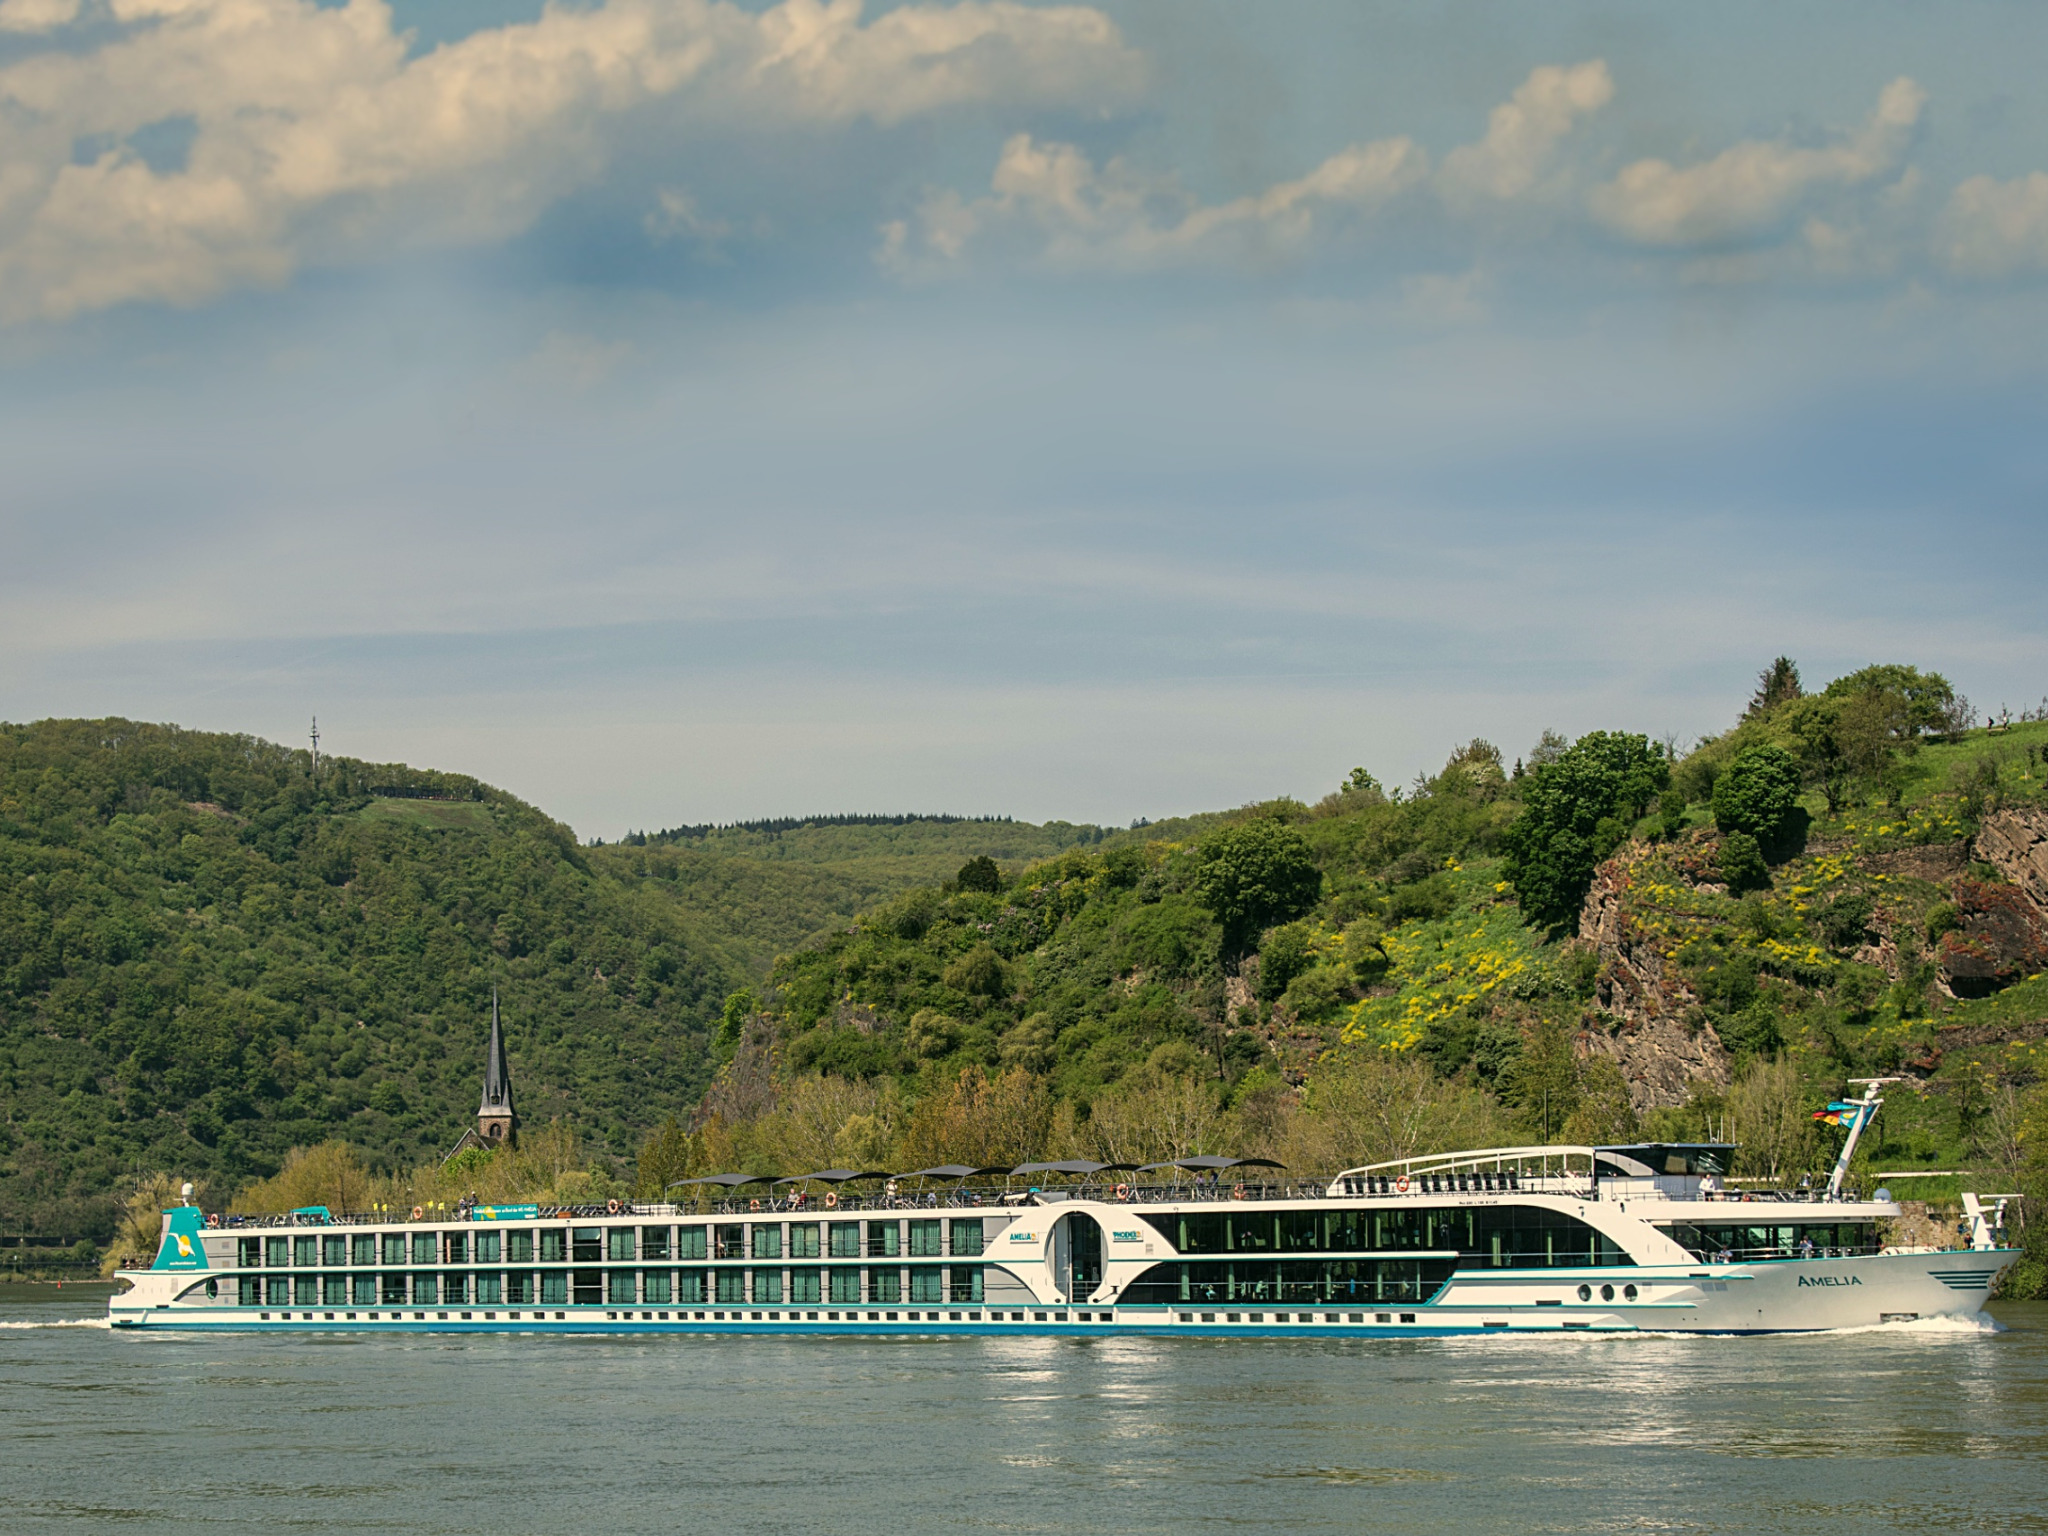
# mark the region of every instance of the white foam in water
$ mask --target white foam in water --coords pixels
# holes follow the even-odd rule
[[[28,1320],[0,1320],[0,1330],[30,1330],[67,1328],[110,1329],[111,1321],[104,1317],[94,1318],[71,1318],[42,1321]]]
[[[1877,1334],[1920,1334],[1936,1336],[1984,1337],[2006,1331],[2003,1325],[1987,1315],[1977,1314],[1972,1316],[1945,1315],[1827,1330],[1832,1335]]]

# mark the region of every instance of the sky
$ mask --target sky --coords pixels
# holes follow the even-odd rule
[[[1546,730],[1630,729],[1685,745],[1732,722],[1771,657],[1791,654],[1811,686],[1875,660],[1938,668],[1987,713],[2048,696],[2048,410],[2048,9],[2011,4],[1619,5],[842,3],[0,0],[0,719],[118,715],[301,742],[317,714],[325,751],[472,773],[538,803],[586,836],[783,814],[908,810],[1118,823],[1333,789],[1354,765],[1404,783],[1477,734],[1520,756]]]

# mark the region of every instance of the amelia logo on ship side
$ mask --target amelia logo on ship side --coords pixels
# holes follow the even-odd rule
[[[1813,1287],[1828,1287],[1859,1286],[1863,1283],[1860,1277],[1852,1275],[1845,1277],[1837,1276],[1797,1277],[1798,1286],[1802,1288]]]

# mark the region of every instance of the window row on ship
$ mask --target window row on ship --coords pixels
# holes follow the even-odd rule
[[[979,1218],[822,1223],[804,1222],[686,1224],[679,1226],[551,1227],[489,1226],[357,1233],[329,1232],[238,1238],[238,1268],[463,1265],[474,1264],[666,1262],[695,1260],[930,1257],[979,1257],[985,1250],[985,1223]]]
[[[238,1275],[236,1299],[242,1306],[556,1306],[729,1304],[733,1305],[878,1304],[980,1304],[984,1298],[982,1265],[895,1267],[850,1266],[842,1268],[622,1269],[517,1271],[305,1272]]]

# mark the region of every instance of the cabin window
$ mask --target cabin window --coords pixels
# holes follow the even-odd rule
[[[339,1267],[347,1264],[347,1239],[345,1235],[336,1234],[323,1237],[321,1241],[322,1255],[322,1265],[328,1267]]]
[[[423,1272],[412,1275],[412,1305],[437,1305],[438,1289],[438,1276],[431,1272]]]
[[[412,1264],[417,1265],[429,1265],[437,1263],[439,1246],[437,1233],[430,1231],[420,1231],[412,1233]]]
[[[261,1288],[261,1277],[254,1275],[243,1275],[238,1278],[238,1303],[243,1306],[257,1306],[262,1304]]]
[[[293,1238],[293,1264],[297,1267],[315,1267],[318,1262],[317,1253],[318,1237],[310,1235],[301,1235]]]
[[[539,1229],[539,1260],[544,1263],[563,1263],[568,1259],[566,1230],[558,1228]]]
[[[705,1272],[700,1270],[689,1270],[678,1273],[675,1301],[682,1304],[702,1304],[705,1299],[704,1284]]]
[[[871,1222],[867,1224],[868,1256],[893,1258],[900,1254],[900,1223],[893,1221],[881,1222]]]
[[[676,1258],[686,1260],[704,1260],[707,1256],[706,1228],[700,1226],[684,1226],[678,1229]]]
[[[868,1270],[869,1302],[885,1304],[895,1304],[901,1300],[899,1271],[893,1267],[875,1267]]]
[[[830,1256],[834,1258],[858,1258],[861,1254],[859,1222],[836,1222],[830,1224],[829,1239]]]
[[[281,1235],[264,1239],[265,1259],[266,1267],[283,1267],[289,1263],[288,1253],[289,1240]]]
[[[636,1301],[636,1278],[633,1270],[613,1270],[607,1272],[607,1302],[616,1305],[633,1305]]]
[[[817,1268],[792,1268],[789,1277],[789,1302],[798,1305],[816,1305],[821,1299],[821,1273]]]
[[[569,1301],[569,1281],[567,1271],[543,1271],[540,1275],[540,1302],[544,1305],[564,1306]]]
[[[469,1262],[468,1256],[469,1242],[467,1233],[459,1232],[447,1232],[445,1236],[445,1262],[449,1264],[464,1264]]]
[[[752,1257],[759,1259],[775,1259],[782,1257],[782,1228],[778,1225],[755,1225],[752,1230]]]
[[[293,1276],[293,1304],[301,1306],[318,1305],[318,1276],[313,1274],[301,1274]]]
[[[602,1260],[603,1238],[602,1229],[595,1228],[572,1229],[572,1261],[578,1263],[596,1263]]]
[[[406,1261],[406,1241],[403,1233],[385,1233],[382,1239],[382,1263],[388,1266],[403,1265]]]
[[[536,1254],[535,1233],[531,1230],[516,1230],[505,1233],[506,1261],[515,1264],[535,1262]]]
[[[536,1295],[536,1278],[531,1272],[510,1272],[505,1277],[505,1301],[508,1305],[523,1306],[534,1304]]]
[[[351,1255],[349,1262],[357,1266],[369,1266],[377,1263],[375,1234],[357,1234],[350,1238]]]
[[[575,1304],[581,1306],[601,1305],[604,1288],[602,1278],[603,1272],[598,1270],[578,1270],[573,1272],[573,1299]]]
[[[476,1262],[483,1264],[493,1264],[501,1262],[502,1234],[495,1231],[486,1231],[477,1233],[475,1238]]]
[[[716,1301],[722,1304],[736,1304],[745,1302],[745,1272],[736,1268],[715,1271]]]
[[[407,1298],[407,1288],[406,1277],[401,1273],[387,1273],[380,1276],[380,1304],[387,1306],[399,1306],[404,1304]]]
[[[953,1219],[951,1223],[951,1251],[955,1256],[970,1257],[982,1255],[984,1248],[984,1225],[980,1218]]]
[[[758,1268],[753,1271],[753,1302],[757,1304],[775,1305],[782,1301],[782,1271],[778,1268]]]
[[[820,1229],[816,1223],[792,1224],[789,1229],[789,1257],[793,1259],[814,1259],[821,1256]]]
[[[360,1273],[351,1277],[352,1298],[350,1304],[359,1307],[374,1307],[377,1301],[376,1278],[374,1274]]]
[[[716,1228],[717,1256],[720,1260],[742,1259],[746,1256],[744,1245],[744,1228],[737,1224],[721,1224]]]
[[[504,1295],[503,1276],[495,1272],[481,1272],[474,1276],[475,1304],[482,1306],[494,1306],[502,1304]]]
[[[981,1266],[954,1265],[949,1270],[949,1300],[955,1304],[980,1303],[983,1299],[983,1271]]]
[[[613,1262],[632,1262],[635,1257],[635,1233],[633,1227],[608,1229],[607,1242],[607,1260]]]
[[[462,1273],[444,1273],[442,1277],[443,1305],[457,1306],[466,1304],[468,1296],[467,1275]]]
[[[916,1266],[910,1270],[910,1303],[939,1303],[945,1300],[944,1271],[937,1266]]]
[[[273,1306],[282,1306],[289,1305],[289,1276],[273,1274],[264,1277],[265,1304]]]
[[[941,1239],[942,1223],[937,1220],[913,1220],[908,1223],[909,1233],[909,1254],[914,1257],[935,1257],[942,1252]]]
[[[861,1299],[860,1272],[857,1268],[845,1267],[830,1270],[829,1299],[834,1304],[857,1305]]]
[[[253,1237],[245,1237],[237,1240],[238,1268],[256,1268],[262,1265],[262,1239]]]
[[[642,1272],[641,1283],[643,1298],[648,1304],[665,1305],[671,1301],[671,1274],[665,1270],[648,1270]]]
[[[344,1274],[331,1274],[322,1275],[322,1303],[327,1306],[347,1306],[347,1297],[348,1277]]]
[[[645,1227],[640,1229],[640,1258],[650,1261],[667,1261],[670,1257],[670,1228],[664,1227]]]

